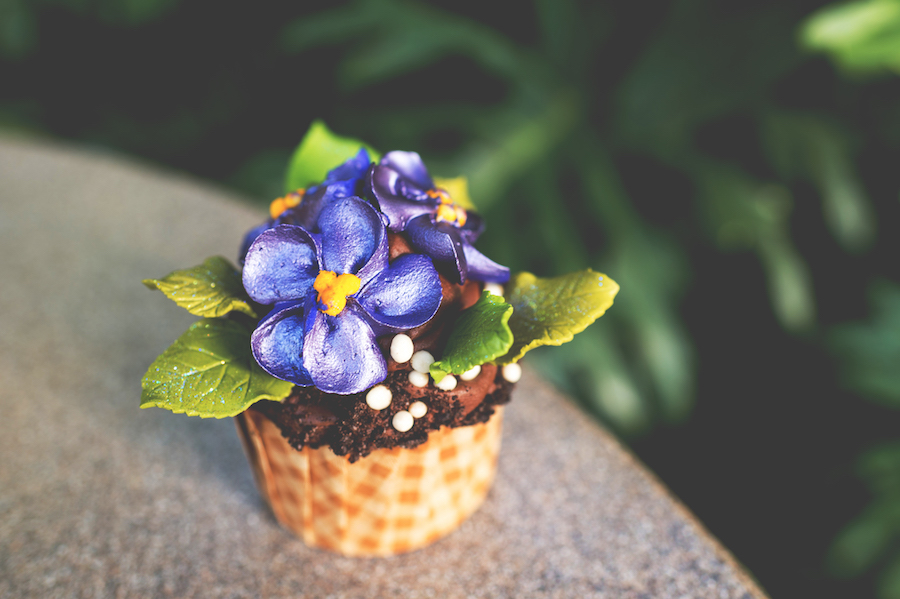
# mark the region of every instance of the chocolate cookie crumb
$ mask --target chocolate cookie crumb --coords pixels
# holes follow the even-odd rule
[[[263,414],[278,425],[290,445],[296,449],[329,446],[337,455],[346,456],[352,463],[379,448],[413,448],[425,442],[430,431],[438,430],[441,426],[460,427],[485,422],[493,415],[495,406],[508,403],[513,384],[504,380],[498,368],[488,367],[472,381],[461,381],[454,391],[443,391],[430,384],[423,388],[416,387],[409,382],[410,365],[398,365],[381,384],[387,386],[392,394],[391,404],[383,410],[374,410],[366,404],[366,392],[349,395],[326,394],[312,387],[295,387],[291,395],[283,402],[261,401],[250,408]],[[398,431],[391,424],[393,415],[402,410],[408,410],[410,405],[418,400],[425,403],[428,409],[424,415],[416,420],[412,428],[405,432]]]

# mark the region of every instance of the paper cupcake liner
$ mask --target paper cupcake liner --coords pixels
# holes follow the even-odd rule
[[[387,556],[406,552],[426,546],[452,531],[482,504],[494,478],[502,428],[502,407],[498,407],[489,422],[458,428],[443,428],[432,432],[425,443],[413,449],[379,449],[353,463],[327,448],[296,450],[290,446],[277,426],[262,414],[251,409],[237,416],[236,423],[260,490],[279,522],[302,538],[307,545],[332,550],[348,556]]]

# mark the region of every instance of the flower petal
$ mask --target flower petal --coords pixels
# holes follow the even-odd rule
[[[271,221],[267,221],[247,232],[243,240],[240,248],[238,261],[241,266],[243,266],[247,252],[252,244],[261,233],[273,227],[274,226]]]
[[[313,283],[320,270],[317,244],[307,231],[296,225],[282,225],[262,232],[251,245],[245,258],[242,278],[245,289],[252,299],[262,304],[272,304],[276,302],[303,299],[312,289]]]
[[[463,242],[458,228],[449,223],[444,222],[434,223],[430,215],[422,215],[410,221],[406,230],[413,247],[429,256],[437,262],[453,264],[456,269],[456,276],[447,277],[458,283],[466,282],[467,265],[463,247]]]
[[[370,161],[367,151],[362,147],[357,155],[331,170],[323,183],[308,188],[299,205],[284,212],[277,220],[276,225],[282,223],[299,225],[313,233],[318,232],[317,222],[322,209],[328,204],[339,198],[349,197],[357,194],[357,188],[369,169]]]
[[[303,364],[317,388],[328,393],[347,394],[358,393],[383,380],[387,375],[386,363],[373,331],[353,305],[349,305],[337,316],[329,316],[317,310],[308,325],[304,342]]]
[[[362,286],[365,286],[372,278],[385,269],[388,268],[388,264],[390,252],[388,236],[384,230],[382,220],[382,234],[374,251],[367,263],[357,271],[356,275],[360,278]]]
[[[466,224],[460,229],[461,235],[465,243],[473,244],[484,231],[485,227],[484,221],[478,214],[471,211],[467,211],[467,217]]]
[[[403,231],[411,219],[421,215],[433,212],[439,201],[428,197],[423,190],[412,187],[405,182],[398,172],[385,166],[375,165],[368,174],[366,187],[377,201],[379,209],[389,218],[389,228],[393,231]]]
[[[377,325],[376,335],[393,331],[411,329],[427,322],[435,314],[441,303],[442,291],[439,275],[428,257],[418,254],[405,254],[397,258],[357,293],[356,299],[362,309]]]
[[[463,247],[466,259],[467,267],[467,276],[473,280],[487,282],[505,283],[509,280],[510,276],[509,268],[501,265],[493,261],[485,256],[471,245],[465,244]]]
[[[369,155],[365,148],[361,148],[356,155],[328,172],[322,185],[330,185],[339,182],[352,182],[354,185],[367,171],[371,162]],[[354,195],[352,188],[349,195]]]
[[[313,188],[308,189],[298,206],[288,209],[280,216],[278,220],[283,223],[301,226],[309,232],[317,232],[317,221],[320,213],[324,205],[327,204],[330,198],[326,197],[330,188],[323,186],[318,186]]]
[[[251,336],[251,347],[253,355],[259,365],[272,376],[303,386],[312,385],[312,380],[302,361],[306,317],[302,302],[284,302],[278,304],[259,324]]]
[[[402,177],[406,179],[422,189],[430,189],[434,188],[434,183],[427,170],[419,154],[415,152],[393,151],[386,154],[379,163],[394,170]]]
[[[324,207],[319,219],[319,225],[322,235],[322,258],[323,269],[340,274],[347,273],[356,274],[373,256],[386,237],[385,229],[381,217],[371,205],[357,197],[349,197],[333,202]]]

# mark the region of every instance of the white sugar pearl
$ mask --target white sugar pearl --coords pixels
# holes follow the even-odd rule
[[[413,342],[409,336],[405,334],[398,334],[392,338],[390,349],[391,358],[398,363],[406,363],[413,356],[414,350],[414,346]]]
[[[394,415],[392,419],[392,426],[400,432],[404,432],[408,431],[413,427],[414,421],[414,417],[409,411],[401,410]]]
[[[502,370],[502,374],[504,379],[509,382],[514,383],[518,382],[521,377],[522,373],[521,367],[516,363],[511,363],[503,366]]]
[[[412,368],[418,372],[428,374],[429,372],[430,365],[435,361],[433,356],[427,351],[421,350],[414,353],[411,358],[412,362]]]
[[[456,388],[457,384],[457,379],[452,375],[446,375],[440,382],[436,382],[435,386],[442,390],[446,391],[450,391]]]
[[[484,286],[484,290],[489,292],[493,295],[502,297],[504,294],[504,290],[503,286],[497,283],[487,282]]]
[[[479,375],[481,371],[481,365],[476,365],[476,366],[460,375],[460,378],[465,381],[470,381],[474,379]]]
[[[429,381],[429,376],[423,373],[415,371],[411,371],[408,376],[409,382],[414,386],[422,388],[427,386]]]
[[[390,405],[392,398],[392,393],[389,388],[383,385],[376,385],[370,389],[366,396],[366,402],[369,407],[375,410],[382,410]]]
[[[408,409],[409,413],[415,418],[421,418],[427,413],[428,409],[425,403],[420,401],[416,401],[411,404]]]

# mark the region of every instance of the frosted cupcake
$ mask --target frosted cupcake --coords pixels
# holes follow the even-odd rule
[[[357,142],[336,137],[316,123],[296,151],[288,176],[289,194],[272,202],[269,220],[246,235],[239,257],[240,273],[223,258],[211,258],[199,267],[144,281],[202,318],[152,364],[143,380],[142,407],[156,406],[199,417],[235,417],[261,492],[279,521],[310,544],[350,555],[392,555],[425,546],[451,531],[482,504],[493,479],[500,442],[502,411],[521,372],[517,362],[533,346],[564,343],[608,309],[618,288],[609,278],[590,270],[544,281],[524,272],[511,278],[508,269],[485,256],[473,246],[485,227],[468,198],[463,179],[435,181],[415,152],[391,152],[381,157]],[[343,154],[344,162],[328,163]]]

